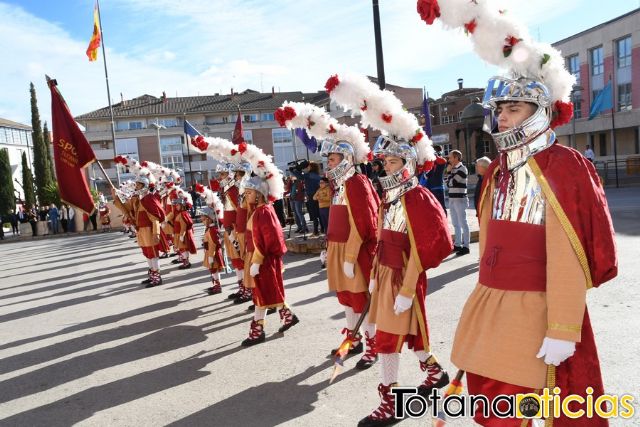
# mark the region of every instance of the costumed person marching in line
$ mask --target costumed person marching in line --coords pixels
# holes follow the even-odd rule
[[[170,255],[168,252],[164,254],[159,258],[165,258],[178,256],[177,245],[173,240],[174,231],[171,219],[175,214],[172,202],[177,198],[177,192],[182,180],[180,175],[174,170],[166,168],[161,168],[162,173],[161,184],[162,189],[161,194],[162,205],[167,217],[161,228],[162,232],[166,237],[169,246],[173,248]],[[181,259],[176,259],[174,263],[181,263]]]
[[[330,83],[332,100],[346,108],[361,112],[362,125],[382,131],[373,149],[374,157],[384,161],[385,176],[378,178],[384,194],[378,221],[378,244],[369,289],[371,296],[370,321],[376,325],[376,343],[379,359],[381,380],[378,389],[381,400],[379,407],[360,421],[359,426],[379,426],[395,424],[401,420],[395,418],[394,398],[390,388],[397,386],[400,352],[405,342],[418,358],[419,368],[428,375],[418,387],[418,393],[424,397],[428,396],[434,388],[442,388],[449,383],[449,376],[431,352],[426,308],[427,282],[426,269],[437,267],[451,252],[452,244],[446,217],[438,201],[431,192],[419,185],[417,176],[433,167],[435,158],[433,148],[414,115],[405,111],[400,101],[390,92],[381,90],[365,76],[332,76]]]
[[[250,291],[246,290],[243,282],[244,272],[244,263],[241,254],[241,248],[236,236],[236,222],[239,194],[239,188],[235,185],[234,172],[235,167],[233,163],[226,163],[218,167],[218,180],[220,184],[224,209],[224,214],[223,223],[225,232],[224,241],[226,252],[235,270],[238,283],[238,291],[228,295],[228,299],[234,300],[234,303],[241,303],[251,301]]]
[[[174,232],[173,240],[177,247],[178,252],[183,263],[177,268],[182,269],[192,268],[189,259],[190,254],[197,254],[194,235],[193,226],[193,221],[189,213],[192,206],[191,198],[190,194],[185,191],[179,191],[177,198],[172,201],[175,210],[172,220]]]
[[[158,248],[160,223],[165,220],[164,212],[157,197],[150,192],[153,176],[147,168],[140,168],[136,161],[138,169],[135,181],[135,193],[128,201],[120,198],[117,190],[112,189],[112,195],[116,207],[122,211],[124,215],[130,218],[137,231],[137,242],[148,262],[148,278],[142,282],[147,288],[161,285],[162,281],[159,269],[159,255]]]
[[[102,232],[110,231],[111,229],[111,225],[110,210],[107,204],[105,203],[100,203],[99,206],[99,212],[101,227]]]
[[[576,150],[557,144],[554,127],[570,122],[573,106],[568,101],[575,79],[566,69],[560,52],[549,45],[533,41],[524,28],[502,11],[492,10],[488,4],[463,4],[440,0],[443,22],[450,27],[460,26],[460,22],[474,22],[473,40],[475,49],[486,61],[511,71],[510,77],[492,77],[486,89],[483,105],[489,112],[485,120],[485,131],[490,132],[500,155],[485,172],[479,205],[480,251],[479,280],[463,308],[452,349],[452,362],[466,372],[469,395],[485,395],[491,403],[496,396],[532,393],[548,387],[550,395],[559,386],[561,401],[569,395],[578,395],[588,401],[589,393],[595,402],[604,392],[597,352],[586,303],[586,289],[599,286],[617,275],[617,262],[613,229],[604,193],[594,166]],[[473,419],[483,426],[531,426],[532,419],[500,418],[491,408],[480,407]],[[609,421],[597,416],[572,419],[561,413],[558,418],[551,407],[545,425],[562,426],[607,426]],[[574,400],[567,407],[575,413],[585,407]]]
[[[245,199],[244,190],[244,184],[251,174],[252,170],[251,164],[245,161],[240,161],[234,164],[233,169],[235,186],[238,188],[238,198],[236,208],[236,215],[234,229],[234,233],[235,239],[238,243],[240,257],[243,259],[243,264],[246,265],[245,258],[246,249],[245,244],[245,235],[250,208]],[[234,300],[235,305],[252,300],[252,290],[245,285],[240,294]]]
[[[362,336],[359,331],[354,330],[359,318],[365,311],[369,298],[368,287],[376,243],[377,212],[379,205],[379,199],[371,183],[365,174],[357,173],[355,165],[368,161],[370,149],[359,128],[339,123],[321,108],[311,104],[287,102],[275,112],[275,117],[281,126],[292,128],[302,128],[311,136],[323,141],[320,154],[327,157],[328,170],[326,174],[330,181],[334,192],[329,213],[329,223],[327,233],[327,251],[326,266],[329,289],[336,292],[339,303],[345,308],[346,326],[341,332],[352,338],[352,345],[348,354],[358,354],[363,352]],[[365,332],[366,352],[356,364],[356,369],[368,369],[377,359],[374,325],[365,317],[362,324]],[[330,354],[334,355],[338,349],[334,349]]]
[[[225,270],[224,254],[222,248],[222,228],[223,206],[218,194],[210,189],[200,184],[196,184],[195,189],[205,201],[206,206],[201,209],[198,214],[201,216],[201,220],[205,226],[205,230],[203,236],[203,247],[205,251],[203,264],[211,273],[212,286],[205,290],[210,295],[218,294],[222,292],[220,281],[220,272]]]

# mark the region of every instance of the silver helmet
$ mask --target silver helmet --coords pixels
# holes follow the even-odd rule
[[[245,181],[244,186],[245,190],[250,189],[254,190],[258,192],[264,196],[265,201],[268,200],[269,194],[269,186],[265,180],[257,176],[254,176],[249,178]]]
[[[246,181],[251,175],[252,171],[252,167],[250,163],[245,161],[241,161],[240,163],[234,164],[233,169],[235,184],[238,187],[242,190]],[[236,174],[239,172],[244,173],[240,179],[236,179]]]
[[[136,183],[140,183],[144,186],[140,189],[134,191],[134,195],[138,195],[140,197],[144,197],[149,191],[151,182],[149,177],[141,174],[142,175],[137,175],[134,182]]]
[[[208,206],[203,206],[197,210],[196,215],[201,216],[206,216],[212,220],[215,221],[217,220],[217,216],[215,210],[212,208]]]
[[[342,161],[334,168],[327,170],[326,177],[330,180],[334,182],[347,177],[354,171],[355,161],[355,151],[352,145],[348,142],[343,140],[341,141],[336,141],[325,139],[322,143],[320,153],[322,156],[326,157],[330,154],[341,154],[343,157]]]
[[[235,179],[234,175],[235,171],[235,163],[219,163],[216,167],[214,171],[214,175],[218,178],[221,173],[228,173],[227,177],[223,179],[219,179],[221,188],[225,191],[232,187],[235,183]]]
[[[408,141],[385,135],[380,135],[377,140],[373,148],[373,153],[374,157],[382,157],[393,156],[403,159],[404,163],[403,167],[397,171],[389,175],[379,177],[379,181],[382,187],[385,191],[396,188],[414,178],[416,172],[417,162],[417,154],[416,150]]]
[[[551,121],[552,105],[552,99],[548,88],[540,82],[532,79],[523,77],[516,78],[494,77],[489,80],[482,104],[485,109],[489,110],[489,114],[485,116],[484,131],[491,134],[500,153],[509,152],[528,144],[533,141],[548,130]],[[535,113],[528,118],[521,124],[502,132],[498,132],[496,110],[501,102],[525,102],[537,106]]]

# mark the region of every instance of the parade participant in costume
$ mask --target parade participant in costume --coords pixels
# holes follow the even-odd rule
[[[136,162],[130,166],[138,171],[135,180],[135,194],[128,200],[120,197],[117,190],[112,189],[115,206],[122,211],[125,216],[129,217],[137,231],[137,242],[149,264],[148,279],[142,282],[148,287],[153,287],[162,284],[159,268],[158,249],[160,224],[165,217],[158,198],[149,191],[153,186],[153,176],[149,170],[141,167]]]
[[[309,136],[323,140],[321,152],[328,160],[328,168],[327,177],[331,182],[334,192],[329,213],[329,224],[327,232],[327,247],[326,264],[329,289],[336,292],[340,304],[345,308],[346,326],[342,332],[352,339],[353,345],[348,354],[357,354],[363,352],[362,335],[354,329],[368,302],[368,286],[376,242],[377,212],[380,200],[365,174],[356,173],[356,165],[368,161],[370,150],[359,128],[339,123],[321,108],[311,104],[288,102],[276,111],[275,116],[281,126],[305,129]],[[377,359],[375,340],[375,327],[365,318],[363,324],[367,349],[355,367],[361,369],[369,368]]]
[[[197,254],[194,235],[193,226],[193,221],[188,211],[193,207],[191,196],[188,192],[182,190],[178,192],[178,197],[172,201],[175,210],[172,218],[174,233],[173,240],[177,246],[178,252],[183,263],[177,268],[182,269],[187,269],[191,267],[189,259],[189,254]]]
[[[168,168],[161,168],[161,174],[160,185],[162,189],[160,193],[163,208],[168,219],[162,224],[161,232],[165,236],[169,246],[173,248],[171,254],[165,253],[161,258],[173,257],[178,255],[177,246],[173,241],[173,237],[174,231],[171,219],[175,214],[172,202],[177,198],[177,191],[182,182],[182,179],[178,172]],[[181,263],[181,259],[177,259],[175,263]]]
[[[140,162],[140,166],[148,169],[153,175],[156,185],[151,189],[151,193],[157,198],[163,208],[166,220],[167,210],[164,205],[163,200],[163,194],[164,186],[163,181],[165,177],[163,171],[164,168],[160,165],[149,161]],[[167,258],[170,250],[170,243],[168,237],[164,231],[163,232],[162,223],[159,232],[159,237],[158,250],[160,255],[159,258]]]
[[[251,174],[252,169],[250,164],[245,161],[239,161],[232,167],[234,175],[234,181],[238,194],[238,198],[236,206],[236,215],[234,227],[234,235],[235,239],[238,243],[239,251],[239,255],[243,261],[243,265],[247,263],[244,262],[246,252],[245,243],[245,234],[249,212],[249,207],[245,200],[244,191],[244,184]],[[251,289],[245,286],[233,302],[237,304],[249,301],[253,298]]]
[[[385,176],[379,178],[383,191],[383,198],[378,221],[378,243],[369,288],[371,295],[370,321],[376,325],[376,344],[380,361],[381,382],[377,388],[382,402],[374,412],[360,421],[359,426],[377,426],[393,424],[398,421],[394,416],[394,399],[390,389],[397,384],[400,352],[405,342],[418,358],[420,369],[428,374],[418,388],[418,393],[425,397],[429,395],[432,389],[444,387],[449,381],[448,375],[431,352],[425,302],[427,291],[427,279],[425,270],[436,267],[450,254],[452,246],[446,217],[437,200],[428,190],[418,184],[417,176],[433,167],[435,156],[431,143],[420,127],[416,117],[404,110],[401,102],[390,92],[381,90],[365,76],[332,76],[328,83],[331,98],[340,105],[360,112],[363,127],[369,126],[382,132],[373,150],[374,157],[384,161]]]
[[[101,225],[102,232],[109,231],[111,228],[110,210],[106,203],[100,203],[99,206],[99,213]]]
[[[223,233],[222,229],[223,207],[222,203],[217,193],[206,187],[200,184],[196,184],[195,189],[196,191],[204,201],[207,209],[202,209],[200,214],[205,225],[205,231],[203,237],[203,248],[205,249],[204,266],[210,270],[212,282],[212,286],[205,290],[210,295],[221,293],[220,276],[220,272],[225,270],[226,268],[222,246]]]
[[[565,70],[562,55],[549,45],[536,42],[504,12],[492,10],[487,4],[469,4],[440,0],[442,21],[451,27],[464,25],[473,36],[476,51],[487,61],[512,71],[511,76],[494,78],[489,81],[482,105],[489,110],[484,129],[492,134],[500,155],[485,172],[479,207],[480,239],[480,262],[479,281],[465,304],[457,329],[452,354],[452,362],[466,372],[469,394],[484,394],[491,400],[498,395],[513,395],[548,388],[560,387],[560,400],[573,393],[587,398],[587,388],[591,387],[594,402],[604,392],[597,353],[586,304],[586,291],[617,276],[617,264],[613,230],[605,196],[593,165],[575,150],[558,144],[553,128],[570,121],[573,107],[568,101],[575,78]],[[553,407],[546,422],[555,426],[607,426],[607,420],[599,417],[571,419],[562,414],[555,418]],[[530,420],[500,418],[487,408],[488,415],[476,410],[475,421],[484,426],[530,426]],[[573,412],[584,407],[575,401],[567,406]]]
[[[224,207],[224,217],[223,221],[225,230],[224,242],[226,253],[235,269],[239,288],[238,292],[229,295],[228,299],[233,299],[235,304],[251,301],[251,291],[246,289],[243,282],[244,270],[244,264],[241,254],[241,248],[236,233],[237,212],[239,197],[239,190],[235,183],[235,169],[239,169],[237,165],[241,160],[240,156],[246,149],[248,145],[244,142],[237,145],[228,140],[221,138],[206,138],[199,136],[192,140],[193,145],[199,152],[205,152],[220,162],[216,169],[216,178],[221,194]]]

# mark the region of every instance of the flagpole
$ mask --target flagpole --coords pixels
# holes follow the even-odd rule
[[[100,34],[100,38],[102,50],[103,57],[106,86],[108,98],[108,102],[110,114],[111,124],[111,131],[114,153],[116,153],[116,140],[115,133],[114,116],[110,93],[110,89],[109,82],[107,65],[105,47],[105,43],[103,33],[103,28],[101,20],[101,15],[100,11],[99,0],[96,0],[96,5],[98,13],[99,28]],[[111,186],[115,188],[108,177],[105,171],[100,162],[96,160],[101,170],[111,185]],[[120,185],[120,176],[117,164],[115,165],[117,180],[118,185]]]
[[[191,185],[193,185],[193,172],[191,163],[190,152],[190,145],[189,136],[185,134],[185,140],[187,147],[188,161],[191,177]],[[186,113],[183,113],[183,132],[184,130],[184,123],[186,120]]]
[[[610,75],[610,80],[612,84],[611,92],[612,96],[612,139],[614,155],[615,176],[616,180],[616,188],[619,188],[618,160],[617,157],[617,145],[615,125],[615,116],[616,102],[615,91],[616,87],[615,82],[616,66],[616,62],[615,39],[612,43],[612,55],[613,67],[612,73],[613,77]]]

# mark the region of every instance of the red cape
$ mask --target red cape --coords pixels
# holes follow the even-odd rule
[[[162,222],[165,220],[165,216],[164,211],[161,205],[159,198],[152,194],[148,194],[140,199],[142,205],[149,215],[155,217],[158,221]]]
[[[351,211],[357,230],[363,241],[358,256],[358,263],[364,275],[368,282],[377,243],[377,231],[378,209],[380,205],[380,200],[369,179],[364,174],[355,174],[345,182],[346,193]],[[357,212],[352,210],[357,209]]]
[[[195,242],[193,227],[193,221],[188,211],[181,211],[180,213],[186,225],[186,232],[185,237],[188,248],[189,253],[196,254],[197,250]]]
[[[584,269],[589,286],[597,287],[617,275],[617,259],[613,228],[606,198],[598,176],[593,165],[575,150],[556,143],[536,155],[528,161],[540,183],[549,205],[560,219],[571,241]],[[497,158],[490,165],[485,175],[490,177],[499,172]],[[484,202],[486,188],[492,180],[486,178],[483,182],[481,201]]]
[[[252,226],[251,233],[253,242],[255,247],[263,256],[263,260],[260,266],[259,273],[254,279],[258,294],[258,304],[266,306],[273,306],[284,302],[284,290],[282,272],[282,257],[287,251],[281,226],[273,207],[267,204],[256,207],[252,215]]]
[[[420,265],[418,270],[422,271],[437,267],[441,261],[451,254],[453,246],[446,216],[439,202],[431,192],[424,187],[418,186],[403,195],[403,202],[407,215],[407,221],[411,243],[411,251],[416,250]]]
[[[606,199],[594,166],[575,150],[556,143],[547,149],[533,156],[528,161],[541,186],[549,206],[559,218],[585,271],[587,285],[597,287],[617,275],[617,259],[613,228]],[[563,397],[569,394],[585,395],[586,386],[594,387],[594,400],[604,393],[597,351],[587,309],[585,312],[581,333],[581,341],[576,344],[576,353],[555,369],[555,383],[547,386],[561,388]],[[499,171],[497,158],[489,167],[485,175],[493,178],[483,180],[481,204],[485,201],[487,187]],[[592,427],[609,425],[605,420],[595,417],[591,419],[580,419],[580,425]],[[554,420],[554,425],[559,427],[575,425],[576,421],[561,418]]]

